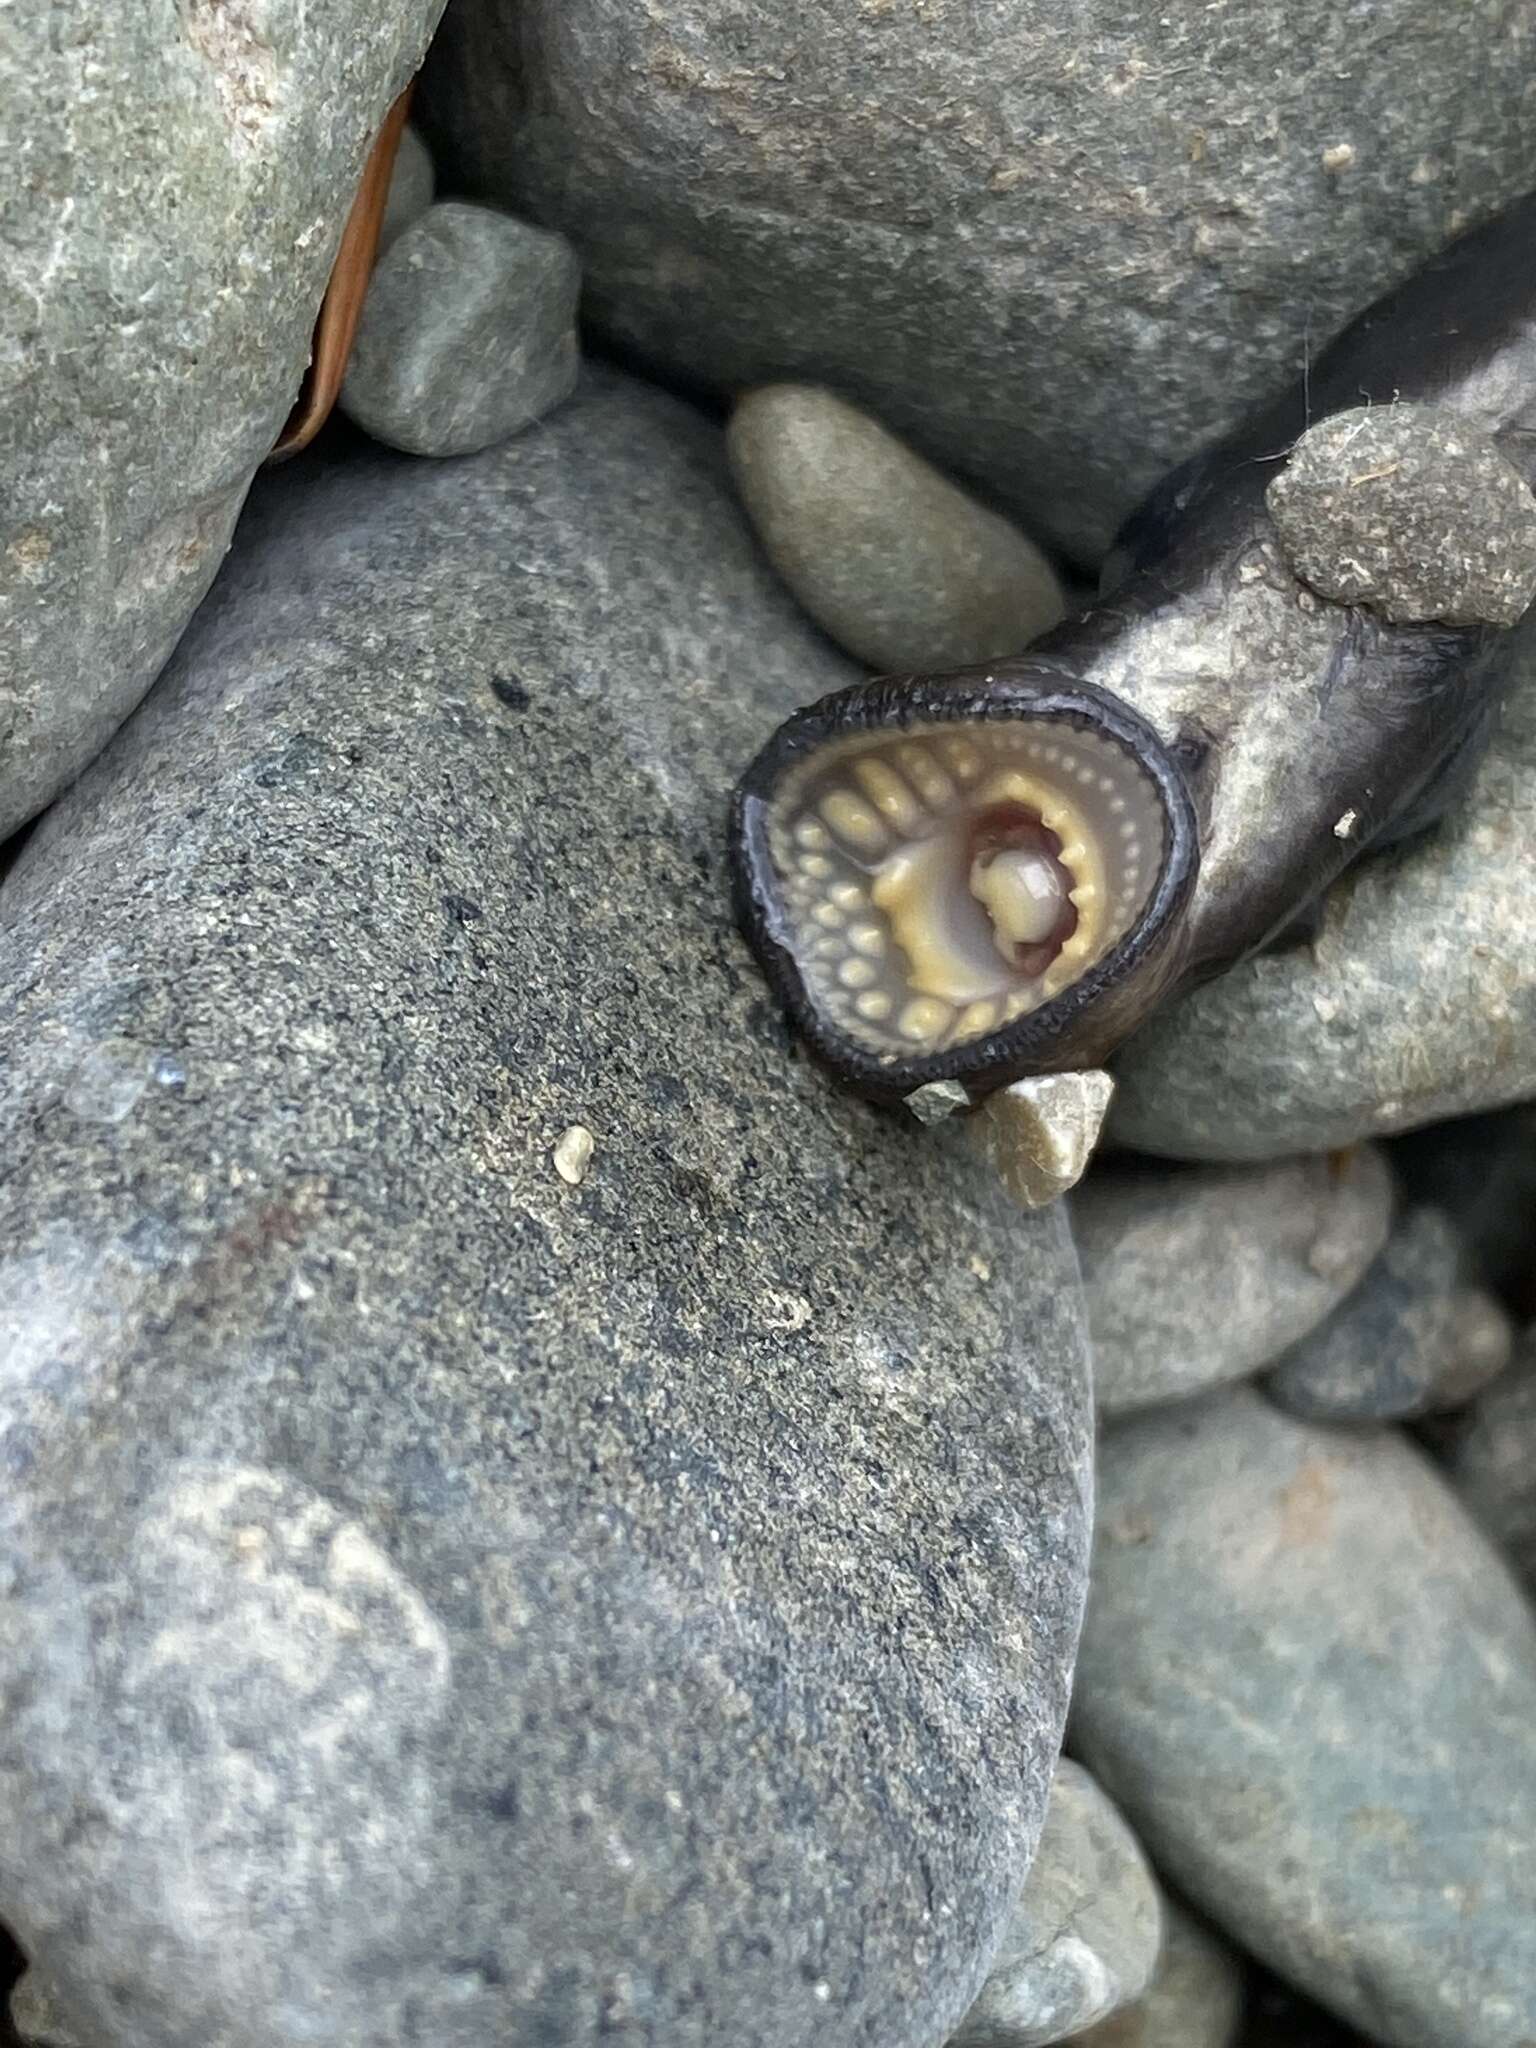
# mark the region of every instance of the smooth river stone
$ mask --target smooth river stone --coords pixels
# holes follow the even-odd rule
[[[738,488],[772,562],[813,617],[849,653],[878,672],[942,670],[1017,653],[1061,620],[1066,608],[1062,588],[1047,558],[1018,528],[948,480],[866,412],[817,387],[770,385],[748,393],[736,404],[727,442]]]
[[[0,299],[0,840],[45,804],[93,758],[153,681],[218,567],[253,472],[272,447],[298,392],[323,291],[369,147],[387,109],[418,64],[443,0],[238,0],[141,0],[105,8],[96,0],[57,0],[9,12],[0,48],[0,170],[5,252]]]
[[[342,409],[375,439],[406,452],[438,458],[476,452],[512,436],[571,395],[580,368],[575,322],[580,280],[575,256],[565,239],[484,207],[448,201],[429,206],[399,234],[371,278],[340,398]]]
[[[1513,1341],[1509,1320],[1496,1301],[1480,1289],[1462,1284],[1465,1248],[1445,1214],[1432,1206],[1423,1206],[1407,1212],[1357,1287],[1318,1328],[1287,1351],[1264,1380],[1268,1397],[1294,1414],[1323,1421],[1353,1422],[1403,1419],[1451,1408],[1467,1401],[1507,1366]]]
[[[1163,1937],[1153,1978],[1145,1994],[1133,2004],[1073,2038],[1076,2048],[1231,2048],[1242,2018],[1244,2003],[1244,1967],[1238,1956],[1203,1922],[1166,1894],[1162,1901]]]
[[[1525,2048],[1536,2035],[1536,1617],[1494,1549],[1429,1462],[1395,1430],[1333,1430],[1284,1416],[1250,1389],[1232,1389],[1109,1429],[1099,1448],[1096,1566],[1074,1697],[1074,1745],[1125,1812],[1162,1871],[1249,1949],[1388,2048]]]
[[[570,234],[582,258],[592,316],[610,340],[671,374],[729,392],[777,379],[832,384],[950,472],[980,479],[1036,533],[1089,560],[1167,465],[1298,374],[1309,351],[1471,221],[1536,186],[1529,0],[1374,0],[1367,13],[1326,0],[1148,7],[1117,0],[1019,0],[979,7],[948,0],[776,0],[646,0],[462,0],[450,10],[424,78],[424,121],[457,184]]]
[[[1536,797],[1536,659],[1529,659],[1503,712],[1499,730],[1470,790],[1437,830],[1399,849],[1361,862],[1323,899],[1321,927],[1311,943],[1247,960],[1153,1019],[1118,1059],[1110,1131],[1124,1145],[1181,1158],[1255,1159],[1340,1146],[1536,1096]]]
[[[1479,1521],[1499,1543],[1536,1591],[1536,1329],[1527,1332],[1512,1367],[1458,1417],[1441,1449],[1450,1480]]]
[[[283,470],[258,493],[230,566],[160,689],[30,842],[4,893],[0,1222],[0,1910],[92,2048],[484,2048],[490,2042],[682,2048],[932,2048],[970,2006],[1024,1878],[1059,1745],[1086,1567],[1087,1379],[1082,1308],[1064,1219],[1020,1216],[961,1139],[861,1107],[794,1051],[730,921],[721,808],[733,773],[799,697],[849,675],[770,574],[732,500],[718,429],[662,394],[606,377],[510,447],[447,466],[362,449]]]
[[[1093,1342],[1095,1400],[1102,1413],[1112,1416],[1180,1399],[1258,1372],[1313,1329],[1349,1294],[1388,1239],[1393,1197],[1390,1174],[1375,1148],[1364,1148],[1347,1158],[1292,1160],[1257,1168],[1193,1168],[1115,1159],[1098,1164],[1069,1199],[1074,1233],[1079,1248]]]
[[[1130,1828],[1087,1771],[1065,1757],[1058,1766],[1035,1859],[982,1993],[952,2038],[951,2048],[1044,2048],[1075,2034],[1139,1997],[1149,1984],[1158,1956],[1162,1930],[1162,1899],[1143,1852]]]

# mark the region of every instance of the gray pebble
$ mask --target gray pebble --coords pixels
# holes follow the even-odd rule
[[[95,0],[60,0],[10,16],[0,44],[0,183],[6,210],[0,322],[0,842],[80,772],[144,695],[216,573],[253,472],[275,443],[301,384],[322,296],[369,141],[420,58],[442,0],[341,0],[308,13],[301,33],[291,4],[226,6],[217,0],[102,8]]]
[[[1142,1998],[1075,2038],[1076,2048],[1231,2048],[1242,2019],[1244,2003],[1244,1967],[1232,1950],[1201,1920],[1174,1899],[1163,1896],[1163,1938],[1153,1979]]]
[[[1047,559],[1019,529],[946,479],[870,416],[824,389],[786,384],[763,387],[746,395],[735,408],[727,438],[738,488],[773,563],[808,611],[849,653],[876,670],[941,670],[1018,652],[1064,617],[1062,589]]]
[[[1470,791],[1433,834],[1357,865],[1324,898],[1320,931],[1309,944],[1248,959],[1153,1019],[1118,1059],[1110,1133],[1135,1149],[1206,1159],[1256,1159],[1336,1147],[1536,1096],[1536,833],[1536,655],[1529,652],[1497,733]]]
[[[1311,1330],[1350,1293],[1387,1239],[1393,1196],[1391,1178],[1378,1151],[1364,1148],[1349,1157],[1292,1160],[1254,1169],[1177,1168],[1146,1161],[1111,1160],[1098,1164],[1069,1199],[1093,1336],[1095,1400],[1102,1413],[1112,1416],[1197,1394],[1214,1385],[1258,1372]]]
[[[1303,435],[1266,491],[1266,503],[1295,573],[1322,595],[1341,604],[1367,606],[1393,622],[1514,625],[1536,595],[1536,495],[1497,446],[1464,417],[1430,406],[1395,404],[1351,409],[1322,421]]]
[[[1536,1310],[1536,1267],[1531,1254],[1536,1242],[1536,1106],[1528,1106],[1436,1124],[1405,1136],[1391,1147],[1395,1169],[1409,1194],[1438,1204],[1450,1215],[1470,1257],[1476,1277],[1496,1293],[1528,1311]]]
[[[1166,467],[1296,376],[1306,350],[1441,248],[1459,227],[1536,186],[1536,134],[1528,117],[1529,20],[1522,0],[1372,0],[1368,18],[1331,0],[1226,0],[1222,6],[1129,6],[1126,0],[1021,0],[971,7],[940,0],[787,0],[753,8],[731,0],[487,0],[450,9],[423,80],[424,121],[457,184],[569,234],[581,252],[595,321],[612,342],[671,374],[730,393],[776,378],[833,384],[950,473],[979,480],[1039,537],[1095,562],[1123,517]]]
[[[1441,1451],[1451,1482],[1480,1522],[1507,1552],[1532,1587],[1536,1589],[1536,1331],[1528,1332],[1509,1371],[1480,1395],[1457,1421]]]
[[[1058,1751],[1086,1570],[1089,1464],[1086,1342],[1072,1246],[1060,1215],[1021,1216],[956,1135],[895,1126],[796,1057],[731,922],[719,806],[734,770],[798,700],[852,676],[770,573],[732,497],[719,430],[656,390],[605,376],[511,447],[451,465],[319,450],[258,488],[227,572],[145,711],[38,828],[6,883],[0,946],[0,1328],[7,1346],[0,1428],[0,1908],[90,2048],[456,2048],[629,2040],[678,2048],[932,2048],[964,2014],[1023,1882]],[[177,1061],[118,1116],[71,1114],[57,1086],[101,1039]]]
[[[1343,1422],[1404,1419],[1457,1406],[1497,1376],[1508,1363],[1513,1336],[1507,1316],[1486,1292],[1463,1284],[1464,1247],[1444,1213],[1426,1205],[1410,1211],[1397,1225],[1383,1250],[1346,1300],[1315,1330],[1288,1351],[1265,1380],[1265,1392],[1279,1405],[1298,1416]]]
[[[92,2048],[90,2041],[67,2022],[52,1991],[41,1972],[34,1967],[24,1973],[10,1996],[10,2020],[22,2048]]]
[[[414,126],[407,126],[403,132],[392,173],[380,229],[379,250],[380,255],[432,204],[435,187],[435,171],[429,151]]]
[[[399,235],[377,266],[369,288],[341,395],[343,410],[375,439],[409,453],[442,457],[475,452],[509,438],[563,401],[574,389],[579,363],[575,322],[580,278],[576,257],[565,239],[479,206],[447,200],[431,206]]]
[[[1064,1757],[1058,1765],[1037,1853],[983,1990],[952,2038],[951,2048],[1042,2048],[1078,2033],[1136,1999],[1147,1989],[1157,1960],[1162,1929],[1160,1892],[1132,1831],[1086,1770]]]
[[[1113,1426],[1100,1442],[1096,1562],[1074,1696],[1074,1746],[1122,1807],[1159,1867],[1198,1905],[1276,1970],[1392,2048],[1525,2048],[1536,2028],[1536,1616],[1495,1552],[1431,1464],[1395,1430],[1338,1431],[1285,1416],[1247,1388]]]

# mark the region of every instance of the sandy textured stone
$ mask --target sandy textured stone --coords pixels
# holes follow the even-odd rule
[[[1111,1130],[1122,1142],[1147,1151],[1210,1159],[1255,1159],[1337,1146],[1536,1096],[1536,838],[1529,826],[1536,803],[1536,655],[1531,655],[1503,714],[1500,730],[1467,797],[1433,834],[1354,868],[1326,896],[1319,935],[1310,944],[1246,961],[1155,1018],[1118,1060]]]
[[[1021,1208],[1041,1207],[1071,1190],[1081,1180],[1093,1155],[1113,1091],[1112,1077],[1098,1069],[1027,1078],[991,1095],[966,1125],[967,1133]]]
[[[1536,1332],[1528,1332],[1511,1369],[1473,1402],[1441,1449],[1450,1480],[1480,1522],[1513,1559],[1517,1567],[1536,1588]]]
[[[25,1971],[11,1995],[9,2020],[22,2048],[91,2048],[90,2042],[67,2023],[50,1987],[36,1968]],[[0,2038],[3,2038],[3,2020],[0,2020]]]
[[[580,368],[575,321],[580,279],[575,257],[564,239],[479,206],[447,201],[433,205],[399,235],[370,282],[340,401],[350,418],[385,445],[425,456],[448,456],[477,452],[523,429],[571,394]]]
[[[942,670],[1018,652],[1065,616],[1064,592],[1047,558],[1019,529],[949,481],[871,416],[822,388],[774,384],[749,393],[737,403],[727,442],[737,486],[772,562],[813,618],[854,657],[879,671]]]
[[[1172,1898],[1163,1897],[1163,1938],[1153,1978],[1143,1997],[1075,2038],[1076,2048],[1231,2048],[1241,2022],[1244,2003],[1244,1971],[1241,1961],[1209,1927]]]
[[[159,670],[218,566],[251,476],[278,436],[302,379],[317,310],[368,148],[389,104],[417,64],[442,0],[343,1],[317,10],[301,0],[144,0],[105,9],[93,0],[63,0],[9,13],[0,57],[0,488],[0,839],[43,805],[98,752]]]
[[[1265,1393],[1279,1405],[1299,1416],[1343,1422],[1403,1419],[1460,1405],[1498,1375],[1509,1362],[1513,1334],[1506,1314],[1484,1290],[1463,1284],[1464,1246],[1442,1211],[1425,1205],[1406,1213],[1357,1287],[1320,1326],[1285,1353],[1265,1381]]]
[[[732,500],[718,429],[661,394],[606,378],[505,450],[449,466],[362,450],[281,470],[261,491],[228,572],[145,711],[37,832],[6,886],[0,976],[8,1059],[0,1103],[0,1325],[9,1340],[0,1399],[0,1908],[93,2048],[484,2048],[491,2042],[684,2048],[930,2048],[968,2008],[1025,1874],[1057,1753],[1086,1562],[1086,1356],[1073,1253],[1060,1217],[1021,1218],[952,1132],[920,1133],[855,1102],[794,1051],[730,921],[720,803],[738,765],[799,697],[849,674],[771,576]],[[65,1098],[102,1041],[140,1090],[121,1114],[83,1116]],[[551,1157],[572,1124],[595,1140],[579,1186]]]
[[[435,172],[429,151],[414,126],[407,126],[403,133],[392,174],[380,231],[379,254],[383,253],[399,235],[428,209],[434,200]]]
[[[1098,1165],[1070,1199],[1073,1230],[1079,1247],[1093,1339],[1095,1400],[1109,1416],[1178,1399],[1259,1371],[1319,1324],[1351,1291],[1387,1240],[1393,1196],[1390,1176],[1379,1153],[1368,1147],[1348,1158],[1292,1160],[1257,1169],[1174,1169],[1152,1162],[1114,1159]]]
[[[1074,1745],[1126,1813],[1150,1854],[1191,1899],[1276,1969],[1392,2048],[1524,2048],[1536,2031],[1536,1617],[1493,1549],[1431,1465],[1394,1430],[1338,1431],[1288,1418],[1246,1388],[1116,1425],[1100,1441],[1095,1574],[1074,1696]]]
[[[1462,417],[1432,406],[1398,404],[1352,409],[1324,420],[1304,434],[1265,492],[1268,509],[1296,574],[1332,602],[1366,606],[1397,623],[1440,620],[1453,624],[1512,626],[1536,596],[1536,495],[1491,439]]]
[[[1073,2035],[1135,1999],[1147,1988],[1157,1959],[1162,1930],[1161,1896],[1136,1837],[1088,1772],[1067,1758],[1058,1763],[1044,1827],[1029,1875],[981,1994],[952,2038],[952,2048],[1042,2048]]]
[[[593,316],[608,337],[668,371],[728,392],[778,378],[832,384],[950,472],[981,478],[1039,534],[1096,557],[1119,519],[1173,460],[1298,373],[1305,353],[1474,218],[1536,185],[1527,0],[1377,0],[1368,19],[1322,0],[1149,9],[1114,0],[1021,0],[982,9],[944,0],[752,6],[720,0],[464,0],[451,11],[425,78],[424,118],[457,181],[571,235],[582,257]]]

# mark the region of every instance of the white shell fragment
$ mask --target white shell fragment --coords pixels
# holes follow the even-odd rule
[[[1024,1209],[1040,1208],[1072,1189],[1083,1176],[1094,1151],[1115,1086],[1109,1073],[1096,1069],[1032,1077],[992,1094],[966,1127],[973,1144],[997,1171],[1012,1198]]]
[[[572,1187],[581,1185],[589,1168],[595,1148],[594,1134],[582,1124],[573,1124],[563,1132],[553,1148],[553,1163],[560,1178]]]

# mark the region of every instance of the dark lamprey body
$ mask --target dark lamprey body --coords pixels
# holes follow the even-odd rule
[[[890,676],[826,699],[787,721],[750,766],[736,793],[731,824],[739,916],[769,980],[814,1050],[861,1092],[892,1103],[933,1080],[959,1079],[973,1100],[1018,1077],[1102,1061],[1171,993],[1296,930],[1318,895],[1362,853],[1433,823],[1474,767],[1529,613],[1519,626],[1400,624],[1320,597],[1293,574],[1264,495],[1307,426],[1355,407],[1413,402],[1456,414],[1530,482],[1536,477],[1536,197],[1463,238],[1349,327],[1285,396],[1166,478],[1126,526],[1108,595],[1016,659],[944,676]]]

